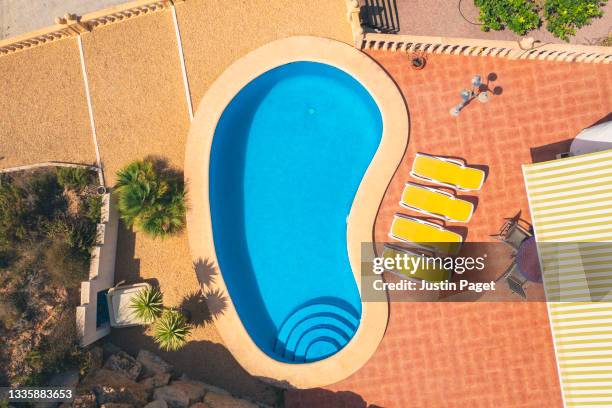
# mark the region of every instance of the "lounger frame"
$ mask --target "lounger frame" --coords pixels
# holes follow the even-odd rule
[[[477,191],[481,189],[484,183],[485,178],[484,176],[478,188],[472,189],[466,189],[456,185],[447,183],[434,179],[420,175],[414,172],[414,164],[419,156],[423,156],[455,164],[463,168],[468,168],[464,162],[458,160],[436,156],[422,153],[417,153],[413,162],[413,165],[411,169],[409,174],[413,177],[420,180],[444,186],[461,191]],[[469,167],[469,168],[481,171],[482,173],[482,170]]]
[[[395,214],[392,223],[398,218],[402,218],[413,221],[433,227],[445,232],[450,232],[458,236],[460,240],[456,243],[459,244],[463,243],[463,237],[460,235],[447,229],[440,225],[423,220],[401,214]],[[435,253],[439,252],[432,247],[404,239],[396,236],[390,231],[388,234],[389,237],[398,241],[408,243],[420,249],[426,250]]]
[[[468,218],[464,221],[457,220],[444,215],[431,212],[415,207],[406,204],[401,198],[399,204],[403,207],[412,210],[419,213],[441,219],[445,221],[464,223],[468,223],[472,217],[474,208],[473,204],[465,200],[458,198],[452,194],[445,191],[414,183],[406,182],[405,184],[405,188],[410,185],[419,188],[425,189],[435,193],[447,196],[454,200],[460,200],[471,204],[472,209]],[[403,197],[403,191],[402,194]]]

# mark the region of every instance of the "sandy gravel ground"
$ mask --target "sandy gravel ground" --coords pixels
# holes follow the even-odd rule
[[[150,155],[160,156],[168,160],[171,165],[181,167],[183,162],[185,138],[189,127],[189,121],[171,12],[163,11],[143,17],[132,19],[124,23],[108,25],[83,36],[83,43],[100,151],[108,182],[113,184],[116,171],[129,162]]]
[[[295,35],[312,35],[335,39],[352,44],[352,36],[346,15],[347,11],[344,0],[256,0],[252,1],[187,1],[176,5],[193,102],[195,109],[207,88],[228,65],[246,53],[266,43],[279,38]]]
[[[74,39],[65,39],[37,48],[0,57],[0,168],[22,165],[51,160],[91,164],[95,163],[95,152],[92,140],[77,44]]]

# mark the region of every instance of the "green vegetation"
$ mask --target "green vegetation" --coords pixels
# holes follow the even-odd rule
[[[474,0],[474,4],[480,8],[479,20],[483,23],[482,28],[483,31],[496,30],[502,30],[507,28],[520,35],[524,35],[528,31],[538,28],[541,23],[536,4],[528,0]]]
[[[474,4],[480,9],[479,19],[482,24],[482,31],[509,29],[520,35],[524,35],[529,31],[540,27],[543,19],[540,15],[540,6],[543,2],[543,16],[547,23],[546,28],[556,37],[568,42],[570,37],[576,34],[576,30],[590,24],[593,18],[601,17],[603,14],[602,7],[608,0],[546,0],[542,1],[526,0],[474,0]]]
[[[145,323],[150,323],[157,319],[161,315],[163,310],[162,294],[157,288],[147,288],[147,289],[140,291],[138,295],[133,298],[130,306],[138,318],[142,319]]]
[[[600,39],[597,45],[612,47],[612,31],[609,35],[604,37]]]
[[[95,173],[88,171],[67,171],[62,168],[19,172],[0,176],[0,336],[2,343],[0,350],[0,381],[14,385],[42,385],[49,375],[69,367],[79,366],[80,350],[77,343],[74,313],[81,281],[87,279],[91,251],[96,239],[96,224],[99,220],[101,200],[95,193],[95,186],[87,184],[95,179]]]
[[[191,333],[191,328],[187,323],[184,315],[178,311],[172,310],[165,310],[160,318],[154,323],[154,339],[161,349],[168,351],[173,351],[177,350],[185,345],[189,334]]]
[[[118,197],[118,207],[122,220],[130,227],[134,226],[153,237],[163,237],[178,232],[185,226],[185,194],[183,181],[179,176],[167,170],[161,170],[156,167],[154,162],[150,160],[132,162],[117,173],[118,179],[116,190]]]
[[[605,1],[595,0],[546,0],[544,7],[544,15],[547,21],[547,29],[556,37],[568,42],[570,37],[576,35],[576,30],[590,24],[593,18],[601,17],[603,13],[601,5],[605,4]]]
[[[88,170],[83,168],[65,167],[61,167],[57,169],[57,175],[58,183],[63,187],[77,191],[82,191],[90,185],[93,184],[93,177],[94,173]]]

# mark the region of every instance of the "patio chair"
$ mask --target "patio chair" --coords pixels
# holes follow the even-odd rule
[[[450,221],[466,223],[470,220],[473,213],[473,204],[467,201],[457,198],[453,195],[447,192],[407,182],[401,197],[400,205],[406,208],[428,215]]]
[[[432,259],[430,254],[428,256],[421,252],[417,252],[407,248],[389,244],[385,244],[385,245],[382,255],[383,258],[395,258],[398,254],[401,258],[406,254],[412,257],[422,257],[423,259],[415,269],[410,268],[406,269],[402,268],[390,269],[387,271],[403,278],[411,278],[433,282],[441,282],[450,280],[452,271],[444,268],[440,262],[432,262],[428,264],[423,263],[427,259]]]
[[[464,191],[476,190],[480,190],[485,180],[485,174],[482,170],[465,166],[461,161],[418,153],[417,152],[410,175],[415,178]]]
[[[501,277],[506,283],[511,291],[526,299],[527,297],[523,287],[527,280],[526,278],[521,275],[515,262],[512,263]]]
[[[526,239],[532,236],[531,232],[526,229],[519,224],[518,220],[514,219],[508,219],[501,228],[499,233],[493,236],[508,245],[512,248],[514,252],[518,251],[521,243]]]
[[[389,235],[393,239],[405,242],[442,254],[458,254],[462,240],[462,236],[454,232],[448,230],[437,224],[399,214],[395,214]]]

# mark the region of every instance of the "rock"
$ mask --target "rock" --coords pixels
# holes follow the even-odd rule
[[[200,401],[207,391],[206,384],[198,381],[186,380],[177,380],[168,385],[154,390],[154,399],[161,399],[165,400],[170,408],[185,408],[198,401]]]
[[[256,404],[246,400],[235,398],[229,395],[214,393],[216,392],[208,392],[205,396],[203,402],[211,408],[259,408]]]
[[[143,385],[149,394],[153,392],[153,389],[167,385],[169,383],[171,376],[169,373],[160,373],[162,374],[157,374],[151,377],[146,378],[138,383]]]
[[[110,356],[104,365],[104,368],[111,370],[124,375],[128,378],[135,381],[139,376],[142,370],[142,364],[132,357],[126,353],[122,351]]]
[[[146,405],[144,408],[168,408],[166,401],[162,400],[154,400]]]
[[[103,359],[107,359],[112,355],[116,354],[122,351],[119,347],[110,342],[106,342],[102,345],[103,353]]]
[[[185,408],[189,406],[189,396],[181,390],[177,388],[173,388],[172,386],[166,386],[155,389],[153,394],[153,398],[157,400],[164,400],[169,408]]]
[[[72,408],[94,408],[97,406],[96,401],[96,397],[94,393],[90,391],[86,391],[75,396],[72,402]]]
[[[147,403],[147,392],[144,386],[132,380],[121,373],[103,368],[87,376],[84,380],[81,386],[82,388],[92,390],[96,396],[98,404],[119,403],[123,403],[137,406],[141,406]]]
[[[130,404],[122,403],[108,403],[100,405],[100,408],[134,408],[134,405]]]
[[[210,405],[207,404],[203,402],[199,402],[190,406],[190,408],[211,408]]]
[[[140,350],[137,357],[137,361],[141,363],[145,375],[152,376],[157,374],[161,374],[172,373],[173,369],[172,365],[171,365],[162,359],[158,356],[146,350]]]
[[[200,384],[205,387],[207,391],[210,391],[225,395],[230,395],[230,393],[216,386],[201,382],[197,381],[198,384]],[[188,382],[192,381],[184,374],[180,377],[180,381]]]

